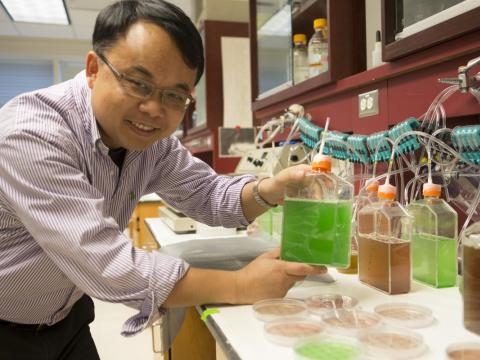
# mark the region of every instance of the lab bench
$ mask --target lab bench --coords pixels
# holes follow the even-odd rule
[[[412,330],[422,336],[427,346],[426,352],[416,359],[422,360],[446,358],[446,348],[451,344],[461,342],[480,342],[480,337],[466,330],[463,326],[463,304],[461,295],[458,287],[435,289],[413,281],[411,292],[407,294],[393,295],[387,295],[359,282],[357,275],[350,275],[338,273],[335,269],[329,269],[329,273],[337,280],[333,283],[325,283],[314,281],[304,281],[296,285],[288,292],[287,297],[292,298],[305,299],[312,295],[337,293],[354,297],[358,300],[360,309],[372,312],[377,305],[388,303],[410,303],[426,306],[433,312],[434,320],[429,326]],[[206,339],[202,344],[209,344],[208,355],[197,359],[295,359],[292,349],[274,344],[268,341],[264,334],[264,323],[256,319],[251,305],[234,306],[230,305],[200,305],[190,309],[179,336],[174,343],[173,350],[177,341],[182,341],[187,344],[182,336],[198,337],[196,333],[184,331],[192,326],[192,320],[196,327],[200,326]],[[158,219],[147,219],[146,223],[158,243],[162,246],[194,238],[196,234],[182,235],[175,235]],[[210,334],[206,334],[203,322],[199,320],[201,313],[207,309],[217,309],[218,313],[210,315],[205,322]],[[198,358],[177,356],[173,353],[171,360]],[[186,354],[196,354],[196,350],[188,347]]]

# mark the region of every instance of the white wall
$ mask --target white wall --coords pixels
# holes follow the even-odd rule
[[[13,61],[19,60],[23,61],[34,60],[51,61],[54,72],[54,84],[71,78],[73,74],[83,69],[83,64],[87,53],[91,48],[91,41],[50,39],[37,39],[17,37],[0,37],[0,60]]]
[[[197,10],[198,13],[197,26],[201,20],[216,20],[221,21],[244,22],[249,23],[249,4],[248,0],[197,0]]]
[[[5,59],[31,59],[54,60],[62,60],[83,61],[87,53],[91,48],[91,41],[48,39],[37,39],[17,37],[0,37],[0,58]]]

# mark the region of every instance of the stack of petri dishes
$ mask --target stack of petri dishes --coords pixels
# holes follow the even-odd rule
[[[335,294],[320,294],[309,297],[305,301],[306,305],[309,312],[314,315],[321,316],[330,311],[336,309],[352,309],[356,307],[358,303],[357,299],[347,295]]]
[[[267,339],[273,343],[285,346],[293,346],[299,339],[320,334],[324,331],[325,327],[320,321],[307,317],[307,305],[302,301],[298,299],[277,299],[263,300],[256,303],[253,306],[254,313],[257,319],[266,322],[264,326],[264,332]]]
[[[358,308],[358,300],[351,296],[339,294],[318,294],[303,300],[286,298],[263,300],[253,304],[254,315],[257,319],[264,322],[264,334],[269,341],[277,345],[293,347],[295,360],[340,360],[373,359],[392,359],[396,360],[415,359],[428,351],[423,337],[410,329],[428,326],[434,319],[431,310],[423,306],[407,303],[387,303],[376,306],[373,313]],[[449,359],[460,360],[480,359],[480,344],[475,348],[455,347],[449,348]],[[465,354],[474,354],[474,357],[465,357]]]
[[[253,310],[256,318],[261,321],[268,321],[273,320],[284,317],[293,316],[303,316],[307,314],[307,307],[305,303],[300,300],[284,298],[285,299],[271,299],[263,300],[256,302],[253,306]]]
[[[286,317],[267,322],[264,327],[265,335],[268,340],[276,344],[286,346],[292,346],[300,339],[321,334],[326,329],[320,322],[309,318]]]
[[[376,314],[370,312],[359,310],[351,310],[341,309],[331,311],[323,315],[322,318],[328,332],[336,335],[347,336],[351,336],[353,337],[357,335],[359,331],[379,328],[382,324],[381,318]]]
[[[431,310],[426,307],[414,304],[406,303],[386,303],[375,307],[374,311],[387,323],[394,326],[398,326],[415,329],[425,327],[431,324],[434,319]]]
[[[413,359],[423,354],[426,350],[426,346],[423,337],[419,334],[407,329],[384,327],[385,328],[363,331],[359,332],[358,337],[359,340],[364,347],[367,355],[368,355],[375,359],[393,359],[397,360],[406,359]]]

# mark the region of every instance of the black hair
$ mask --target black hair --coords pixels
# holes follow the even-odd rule
[[[137,22],[142,20],[151,22],[157,25],[167,32],[173,40],[179,49],[186,64],[191,68],[197,70],[197,75],[195,83],[196,85],[204,72],[204,59],[202,38],[194,25],[188,16],[178,7],[172,4],[162,0],[122,0],[111,5],[103,9],[97,17],[94,29],[92,41],[93,49],[96,53],[102,54],[113,46],[120,37],[125,36],[130,26]]]

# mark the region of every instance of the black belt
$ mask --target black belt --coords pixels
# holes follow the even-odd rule
[[[83,295],[73,306],[70,312],[67,317],[61,320],[56,323],[51,325],[43,324],[21,324],[12,322],[5,320],[0,319],[0,326],[3,326],[17,329],[33,331],[41,331],[53,328],[59,326],[68,320],[66,319],[72,316],[80,316],[75,314],[79,313],[82,318],[85,315],[86,322],[88,319],[88,324],[94,320],[94,307],[92,299],[86,295]]]
[[[21,324],[7,321],[0,319],[0,326],[8,326],[8,327],[20,329],[32,331],[41,331],[45,329],[50,327],[49,325],[45,324]]]

